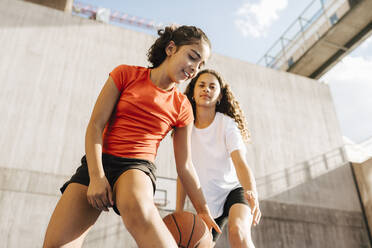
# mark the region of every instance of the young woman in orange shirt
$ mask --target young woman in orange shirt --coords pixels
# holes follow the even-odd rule
[[[97,99],[86,131],[85,144],[86,155],[82,159],[82,164],[69,181],[65,183],[61,189],[63,193],[53,213],[47,229],[44,241],[44,247],[81,246],[86,235],[101,213],[113,207],[116,213],[120,214],[125,226],[133,237],[139,247],[178,247],[163,221],[154,203],[153,196],[155,189],[155,168],[154,161],[159,143],[170,130],[174,129],[173,142],[177,173],[193,203],[197,212],[204,220],[208,227],[220,231],[210,214],[191,160],[190,149],[190,136],[193,123],[192,108],[186,96],[179,92],[176,85],[194,77],[210,56],[210,42],[202,30],[192,26],[181,26],[179,27],[168,27],[158,32],[159,37],[148,51],[148,59],[152,66],[148,68],[124,65],[117,66],[110,74]]]

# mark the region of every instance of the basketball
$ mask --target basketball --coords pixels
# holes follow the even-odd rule
[[[178,246],[182,248],[208,248],[212,247],[213,241],[212,236],[202,218],[190,212],[183,211],[181,212],[175,212],[164,217],[163,220],[173,236]]]

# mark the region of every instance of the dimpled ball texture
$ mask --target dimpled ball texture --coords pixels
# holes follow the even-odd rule
[[[175,212],[164,217],[163,220],[173,236],[179,248],[209,248],[213,246],[212,236],[202,218],[190,212],[184,211],[180,212]]]

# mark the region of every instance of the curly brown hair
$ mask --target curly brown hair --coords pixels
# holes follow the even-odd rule
[[[222,97],[220,101],[216,106],[216,111],[224,114],[234,119],[238,126],[240,130],[242,137],[245,142],[249,142],[250,134],[247,127],[248,126],[243,112],[238,101],[236,99],[232,92],[230,85],[225,82],[225,81],[219,73],[211,69],[206,69],[199,72],[190,82],[187,86],[184,93],[188,98],[192,106],[193,110],[194,116],[196,116],[196,105],[193,99],[194,95],[194,91],[195,85],[199,77],[203,74],[208,73],[214,75],[217,79],[219,83],[221,89],[221,93]]]
[[[164,60],[166,59],[167,55],[165,50],[171,40],[174,42],[177,48],[184,45],[188,45],[197,43],[203,40],[208,44],[209,48],[211,48],[211,44],[210,41],[206,35],[201,29],[194,26],[188,26],[184,25],[178,27],[174,25],[165,27],[164,29],[159,29],[158,32],[159,37],[157,39],[147,52],[148,61],[153,65],[149,68],[155,68],[161,65]]]

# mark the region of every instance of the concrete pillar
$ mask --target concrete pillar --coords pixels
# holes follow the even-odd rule
[[[70,13],[71,13],[73,4],[73,0],[24,0],[26,1],[42,5],[60,10]]]
[[[363,205],[365,215],[367,219],[369,230],[370,232],[372,229],[372,158],[370,158],[370,159],[362,163],[352,163],[353,168],[357,185],[359,190],[360,197]]]

